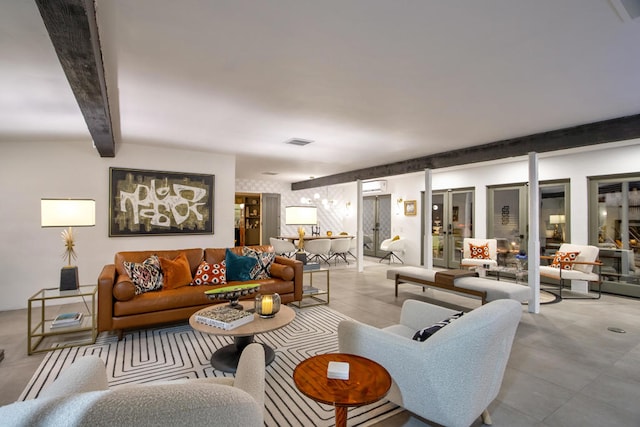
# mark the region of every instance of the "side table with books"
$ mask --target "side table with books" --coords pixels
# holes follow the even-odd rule
[[[27,321],[28,331],[28,354],[81,345],[94,344],[97,336],[97,285],[81,285],[78,289],[62,291],[58,288],[46,288],[42,289],[28,299],[28,317]],[[80,311],[64,311],[56,316],[51,313],[55,310],[60,311],[60,307],[52,305],[53,301],[58,305],[63,299],[65,303],[77,302],[80,307]]]
[[[290,323],[295,317],[295,311],[286,305],[281,305],[280,310],[273,318],[262,318],[251,311],[254,307],[254,302],[250,300],[242,300],[238,302],[243,306],[244,311],[233,309],[241,313],[249,313],[252,320],[241,320],[241,325],[233,327],[221,325],[215,326],[208,324],[223,321],[210,312],[219,307],[226,308],[225,303],[199,310],[190,317],[189,322],[193,329],[208,334],[233,337],[234,342],[215,351],[211,357],[211,363],[214,368],[224,372],[236,372],[237,364],[243,349],[254,341],[255,335],[278,329]],[[265,361],[267,366],[275,359],[275,350],[261,342],[265,350]]]
[[[309,263],[303,267],[303,296],[301,300],[293,303],[299,308],[311,307],[312,306],[329,304],[330,292],[330,270],[327,268],[321,268],[318,263]],[[314,275],[324,275],[324,286],[317,284],[319,283],[314,284]]]

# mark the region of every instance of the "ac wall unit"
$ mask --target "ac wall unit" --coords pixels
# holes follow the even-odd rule
[[[367,194],[385,192],[387,187],[387,181],[383,180],[377,180],[375,181],[367,181],[362,183],[362,193]]]

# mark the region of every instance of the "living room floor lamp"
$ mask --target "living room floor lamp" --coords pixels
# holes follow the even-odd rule
[[[71,290],[78,289],[79,284],[78,277],[78,267],[71,265],[72,259],[76,259],[77,255],[74,249],[75,244],[74,240],[72,227],[89,226],[95,226],[95,201],[90,199],[41,199],[41,227],[69,227],[61,233],[61,235],[65,245],[65,251],[63,256],[67,261],[67,265],[61,269],[60,282],[60,290]]]
[[[298,251],[295,258],[300,260],[304,263],[306,263],[306,257],[304,251],[304,236],[305,234],[304,225],[317,225],[317,206],[287,206],[285,209],[285,221],[286,225],[298,225],[298,233],[299,237],[298,244]]]

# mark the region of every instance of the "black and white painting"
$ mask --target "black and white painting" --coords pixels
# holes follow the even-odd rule
[[[170,234],[213,234],[214,175],[115,168],[110,168],[110,216],[109,236],[165,235]]]

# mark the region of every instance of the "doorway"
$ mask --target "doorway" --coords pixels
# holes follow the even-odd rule
[[[513,263],[517,253],[521,251],[527,251],[529,237],[528,226],[528,185],[523,183],[503,186],[488,187],[487,220],[487,237],[497,239],[498,257],[498,264],[507,265]],[[543,182],[539,183],[540,195],[540,218],[538,218],[540,233],[538,237],[541,244],[541,251],[547,255],[555,253],[562,243],[570,241],[569,190],[569,181],[565,180]]]
[[[488,187],[487,220],[487,237],[497,239],[498,263],[505,266],[521,249],[526,250],[528,245],[528,186],[524,184],[512,184],[514,185]]]
[[[434,191],[432,195],[432,214],[433,262],[434,266],[446,268],[459,268],[460,264],[462,243],[464,238],[473,236],[474,209],[474,199],[475,193],[473,189],[457,189],[444,191]]]
[[[379,196],[367,196],[363,198],[363,254],[367,256],[380,257],[385,256],[387,252],[380,250],[380,242],[391,237],[391,195],[381,195]]]

